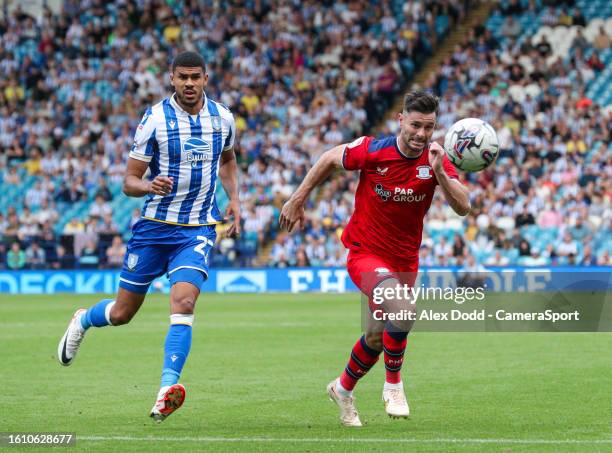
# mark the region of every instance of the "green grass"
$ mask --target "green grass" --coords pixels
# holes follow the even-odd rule
[[[391,420],[385,415],[380,396],[385,369],[380,362],[359,384],[355,393],[364,428],[350,430],[339,426],[337,409],[325,396],[325,385],[343,369],[350,350],[360,333],[360,312],[358,295],[203,295],[198,303],[192,349],[181,382],[188,388],[185,406],[161,425],[154,425],[147,416],[158,389],[164,340],[168,324],[167,296],[151,295],[130,326],[90,330],[74,365],[62,368],[54,357],[58,342],[75,308],[96,303],[97,296],[0,296],[0,350],[3,363],[0,432],[48,431],[77,432],[77,450],[114,451],[365,451],[548,451],[612,451],[612,334],[595,333],[445,333],[415,332],[409,339],[403,375],[412,413],[410,420]]]

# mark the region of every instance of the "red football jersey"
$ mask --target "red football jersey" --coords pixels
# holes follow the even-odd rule
[[[371,137],[361,137],[346,146],[343,157],[343,165],[346,170],[361,170],[359,183],[355,196],[354,211],[341,239],[346,248],[366,250],[395,261],[416,258],[418,254],[422,238],[423,220],[429,208],[438,183],[428,159],[429,149],[425,149],[419,157],[411,158],[402,153],[397,144],[397,137],[378,139]],[[444,155],[443,167],[449,178],[457,178],[456,169]]]

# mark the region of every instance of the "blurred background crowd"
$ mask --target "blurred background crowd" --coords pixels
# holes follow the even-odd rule
[[[0,267],[14,269],[121,267],[131,226],[139,219],[142,199],[129,199],[120,192],[123,172],[135,129],[146,107],[170,95],[168,68],[173,55],[182,50],[197,50],[206,58],[210,80],[206,94],[230,107],[236,119],[244,234],[238,239],[220,238],[212,264],[218,266],[343,266],[346,254],[339,237],[350,216],[358,174],[339,174],[312,197],[305,231],[290,236],[277,230],[278,211],[325,149],[360,136],[397,133],[397,121],[388,116],[420,67],[444,48],[444,40],[479,2],[463,0],[353,2],[349,1],[246,1],[61,1],[57,10],[47,5],[37,14],[4,7],[0,28],[0,139]],[[486,119],[497,129],[501,147],[500,159],[489,171],[462,175],[470,188],[473,210],[467,218],[457,218],[439,198],[435,200],[427,219],[421,254],[421,265],[612,265],[611,209],[612,56],[610,46],[612,8],[603,0],[558,2],[507,0],[495,6],[486,22],[471,29],[426,80],[425,86],[442,98],[437,139],[455,120],[470,116]],[[221,189],[217,190],[220,205],[226,200]]]

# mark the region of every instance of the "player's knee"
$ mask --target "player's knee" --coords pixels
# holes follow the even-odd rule
[[[195,296],[189,295],[181,295],[173,298],[172,303],[172,309],[173,313],[188,314],[193,314],[196,300]]]
[[[110,320],[113,326],[116,326],[128,324],[134,316],[134,312],[125,308],[119,307],[115,304],[112,308],[110,312]]]
[[[383,347],[382,332],[366,332],[365,337],[365,341],[368,346],[372,349],[378,351],[382,351]]]

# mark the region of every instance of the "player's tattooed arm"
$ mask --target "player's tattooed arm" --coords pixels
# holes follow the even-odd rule
[[[173,178],[171,178],[159,175],[151,181],[147,181],[142,179],[150,163],[129,157],[123,185],[123,191],[127,196],[136,197],[141,197],[150,194],[165,196],[171,192],[173,183]]]
[[[304,208],[305,204],[314,188],[324,182],[335,169],[343,168],[342,161],[344,152],[346,145],[339,145],[322,154],[322,155],[316,163],[309,171],[304,179],[296,191],[284,205],[282,209],[279,221],[281,228],[286,228],[290,233],[297,224],[302,229],[305,217]]]
[[[231,224],[226,234],[231,237],[239,235],[241,231],[241,222],[240,205],[238,189],[238,169],[235,154],[233,148],[222,152],[220,159],[219,176],[223,187],[229,198],[229,202],[225,214],[227,219],[231,219]]]
[[[443,167],[444,149],[436,142],[432,142],[429,151],[429,161],[438,182],[443,192],[445,198],[453,210],[461,216],[465,216],[470,212],[471,208],[469,197],[469,190],[459,180],[448,177]]]

